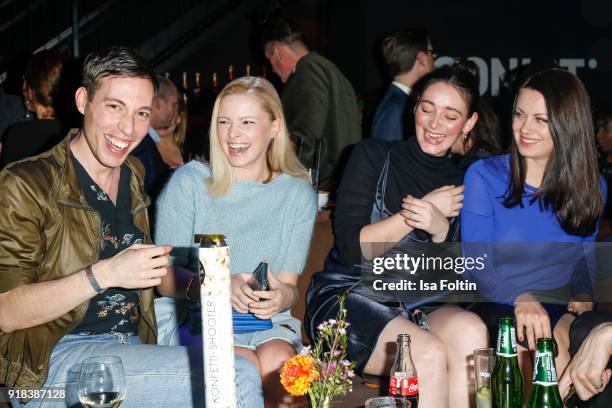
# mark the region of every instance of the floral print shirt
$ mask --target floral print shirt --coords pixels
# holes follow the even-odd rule
[[[131,173],[126,164],[122,165],[116,204],[111,201],[107,194],[96,184],[76,158],[71,155],[80,185],[87,202],[99,215],[101,233],[99,259],[107,259],[136,243],[141,243],[144,237],[143,233],[134,225],[131,210],[131,200],[130,185]],[[119,333],[136,336],[138,319],[135,311],[139,303],[139,291],[120,288],[110,288],[90,299],[87,311],[81,322],[73,329],[72,333],[98,334],[107,333]]]

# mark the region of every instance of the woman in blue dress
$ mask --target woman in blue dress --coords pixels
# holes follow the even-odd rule
[[[594,259],[593,243],[597,234],[597,226],[603,210],[606,185],[598,173],[594,133],[588,93],[577,77],[562,69],[549,69],[531,76],[521,87],[515,102],[512,122],[513,138],[510,153],[485,159],[473,164],[466,173],[464,206],[461,212],[463,251],[477,257],[487,253],[486,268],[469,274],[482,294],[496,306],[482,304],[480,314],[489,325],[495,325],[500,314],[515,315],[518,341],[534,351],[537,338],[554,336],[558,345],[557,369],[561,373],[569,360],[568,347],[568,333],[573,317],[570,313],[579,314],[592,308]],[[523,346],[518,358],[530,356]],[[525,364],[524,369],[529,370],[530,364]]]

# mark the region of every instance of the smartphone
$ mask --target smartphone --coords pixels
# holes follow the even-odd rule
[[[258,265],[252,273],[252,277],[246,282],[252,290],[265,291],[269,290],[268,277],[268,264],[265,260]]]

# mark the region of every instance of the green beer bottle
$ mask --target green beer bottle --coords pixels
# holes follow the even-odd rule
[[[539,338],[537,342],[533,375],[533,382],[528,407],[531,408],[563,408],[563,403],[560,396],[553,353],[553,341],[549,338]]]
[[[518,362],[518,356],[516,342],[516,336],[514,324],[514,319],[510,317],[502,317],[500,321],[497,341],[496,358],[491,381],[492,386],[493,408],[521,408],[523,396],[523,381]]]

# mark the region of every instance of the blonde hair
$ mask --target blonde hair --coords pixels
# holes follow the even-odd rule
[[[217,132],[217,124],[220,103],[223,97],[230,95],[246,95],[254,97],[260,104],[263,110],[269,114],[272,121],[279,119],[281,123],[278,133],[269,144],[266,156],[268,169],[273,172],[278,172],[301,178],[307,181],[309,180],[307,171],[297,158],[291,145],[280,98],[273,85],[265,79],[260,77],[245,76],[228,83],[218,95],[214,104],[210,127],[210,162],[211,176],[207,181],[209,193],[212,197],[219,197],[229,193],[235,181],[235,175],[233,169],[220,144]]]

